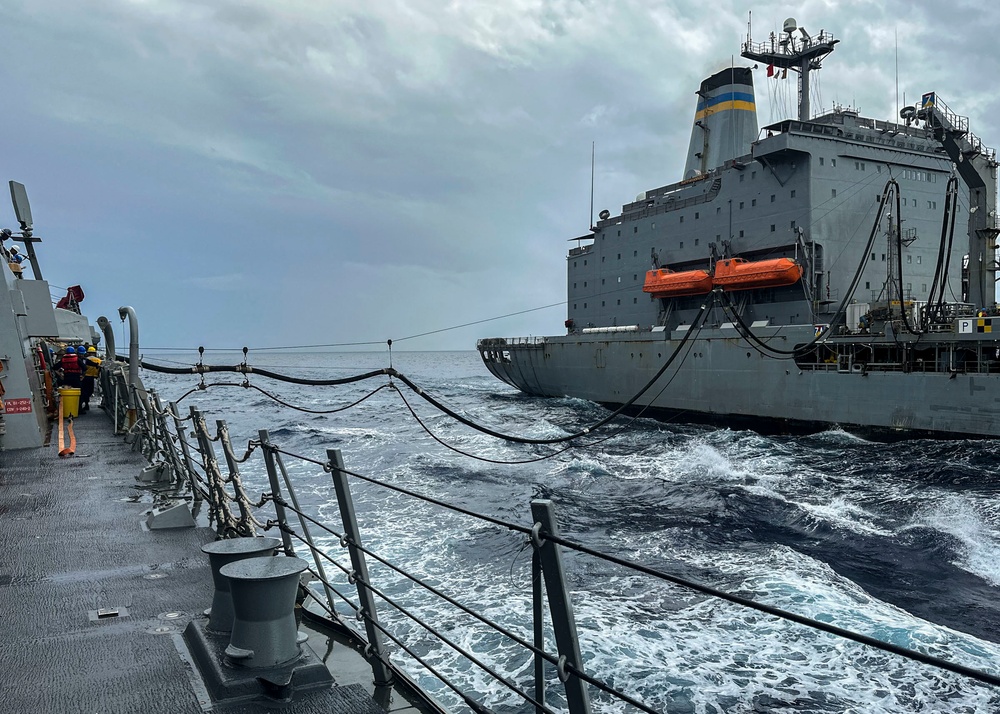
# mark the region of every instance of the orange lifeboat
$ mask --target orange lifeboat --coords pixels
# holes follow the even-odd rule
[[[652,294],[653,297],[660,298],[700,295],[708,293],[712,288],[712,278],[706,270],[674,271],[664,268],[647,271],[643,291]]]
[[[750,261],[740,258],[720,259],[716,264],[712,281],[713,285],[727,291],[777,287],[791,285],[799,281],[802,275],[802,269],[793,259],[781,258],[758,261]]]

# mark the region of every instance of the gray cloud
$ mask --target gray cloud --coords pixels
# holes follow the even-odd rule
[[[680,179],[698,83],[708,72],[736,61],[748,24],[742,3],[533,1],[241,2],[174,0],[71,2],[6,2],[0,35],[6,54],[4,177],[25,182],[32,200],[45,275],[58,285],[84,284],[89,313],[110,315],[124,302],[137,307],[146,344],[220,347],[383,340],[510,313],[564,300],[566,241],[588,228],[591,142],[596,142],[595,209],[616,210],[640,191]],[[813,33],[824,28],[843,40],[819,77],[816,106],[857,105],[868,117],[891,118],[895,112],[897,46],[900,98],[934,90],[989,143],[997,141],[996,99],[983,85],[998,69],[991,49],[999,23],[996,10],[965,3],[812,2],[796,7],[797,19]],[[557,308],[411,342],[413,349],[471,348],[477,336],[553,333],[560,330],[564,312]],[[791,79],[780,85],[757,74],[760,123],[787,116],[795,96]],[[761,41],[786,18],[787,4],[768,2],[753,9],[753,37]]]

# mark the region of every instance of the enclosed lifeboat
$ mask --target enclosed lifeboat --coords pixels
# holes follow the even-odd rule
[[[730,291],[777,287],[791,285],[799,281],[802,275],[802,267],[791,259],[785,257],[752,262],[741,258],[730,258],[717,261],[712,279],[712,284],[726,291]]]
[[[704,270],[674,271],[664,268],[647,271],[643,291],[649,293],[654,297],[661,298],[701,295],[709,292],[712,288],[712,276]]]

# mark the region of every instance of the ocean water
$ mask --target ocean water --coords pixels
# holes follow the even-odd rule
[[[348,470],[528,527],[532,498],[552,498],[563,535],[588,546],[726,591],[1000,676],[1000,515],[997,510],[1000,443],[993,441],[869,442],[838,430],[791,438],[639,418],[620,431],[616,425],[569,450],[505,442],[476,432],[437,411],[408,389],[382,389],[352,408],[332,414],[310,414],[281,405],[232,374],[206,374],[208,389],[191,392],[201,378],[145,372],[142,379],[165,399],[198,406],[210,420],[226,419],[239,452],[263,427],[283,450],[325,461],[327,448],[340,448]],[[576,553],[564,553],[586,669],[657,710],[675,712],[980,712],[1000,710],[1000,689],[704,596]],[[531,558],[522,535],[356,480],[353,488],[365,545],[531,640]],[[499,432],[543,438],[574,432],[607,415],[602,407],[581,400],[529,398],[494,379],[473,352],[394,352],[391,364],[456,411]],[[383,567],[370,564],[373,582],[387,594],[405,601],[448,637],[530,689],[531,657]],[[532,712],[519,698],[423,632],[419,625],[380,603],[379,616],[440,670],[474,692],[489,709],[501,712]],[[335,379],[391,365],[389,353],[251,354],[250,364],[302,377]],[[251,375],[249,382],[287,403],[315,411],[343,408],[389,382],[386,376],[339,388],[290,385]],[[310,462],[286,459],[304,508],[337,528],[339,516],[329,475]],[[412,664],[411,673],[458,712],[464,708],[449,690]],[[242,469],[252,494],[268,490],[261,462],[255,458]],[[145,359],[171,365],[197,361],[194,354],[155,354]],[[594,711],[623,712],[635,710],[594,694]],[[347,559],[332,535],[317,538],[340,563]],[[211,354],[206,363],[238,364],[243,354]],[[561,695],[554,676],[550,698],[556,706]],[[352,591],[337,573],[338,589]]]

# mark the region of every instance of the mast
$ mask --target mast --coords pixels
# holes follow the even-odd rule
[[[790,69],[799,73],[798,82],[798,120],[807,122],[810,118],[810,72],[820,69],[822,60],[831,52],[839,41],[823,30],[815,37],[811,37],[804,28],[798,26],[795,18],[787,18],[783,25],[783,34],[779,37],[772,32],[768,41],[754,44],[748,32],[747,40],[743,43],[741,56],[781,70],[783,75]]]

